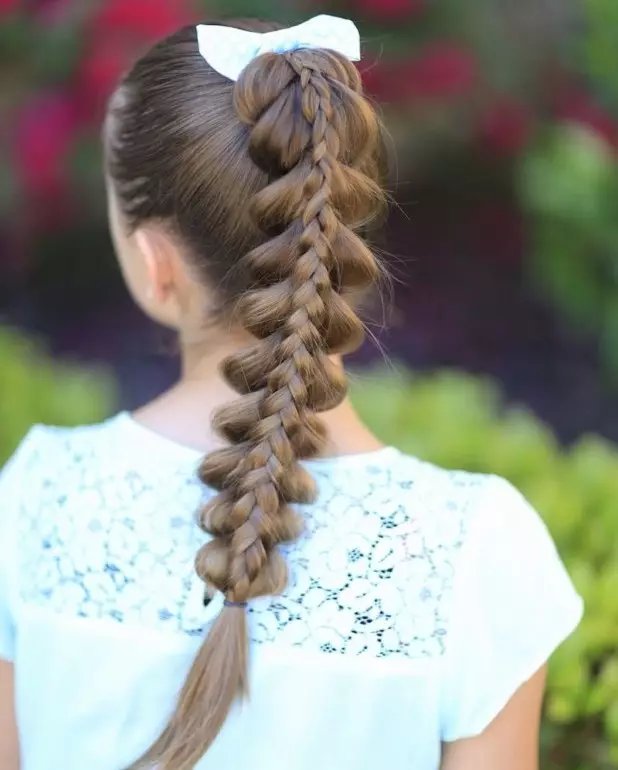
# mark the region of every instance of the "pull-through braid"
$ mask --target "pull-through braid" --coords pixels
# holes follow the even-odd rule
[[[334,54],[297,52],[283,56],[271,55],[268,61],[250,66],[236,89],[236,105],[242,120],[254,125],[250,142],[252,155],[261,167],[280,178],[256,197],[252,212],[256,225],[271,233],[276,226],[280,233],[246,257],[251,275],[265,287],[252,289],[238,305],[238,319],[263,343],[232,358],[225,363],[225,372],[232,385],[250,395],[218,413],[217,427],[236,446],[210,456],[202,466],[201,479],[222,492],[204,510],[202,520],[205,529],[218,538],[203,549],[198,558],[198,571],[205,581],[224,592],[231,601],[243,602],[256,596],[279,592],[285,587],[286,572],[275,545],[298,535],[299,525],[288,504],[311,502],[314,492],[313,482],[297,461],[320,452],[327,436],[315,413],[333,408],[346,396],[346,377],[327,355],[354,349],[362,339],[362,323],[333,287],[343,279],[337,257],[336,242],[346,242],[348,261],[352,247],[358,251],[354,258],[362,263],[362,282],[375,278],[377,267],[366,248],[341,221],[335,206],[342,201],[350,182],[340,161],[342,114],[336,127],[333,88],[326,78],[323,58],[330,59],[330,71],[339,76],[337,87],[351,90],[350,71]],[[273,91],[265,105],[256,101],[256,81],[265,70],[270,83],[283,73],[286,85]],[[282,113],[291,106],[297,113],[299,105],[304,123],[299,131],[297,114],[286,120]]]
[[[383,200],[373,165],[380,132],[375,113],[362,96],[359,76],[354,66],[336,53],[320,50],[301,50],[290,53],[261,55],[247,67],[236,84],[234,98],[238,116],[249,128],[249,152],[255,164],[265,172],[269,183],[253,198],[250,214],[264,241],[243,259],[248,289],[236,304],[236,318],[258,340],[254,346],[224,361],[224,375],[241,397],[215,414],[215,426],[230,445],[207,456],[200,469],[200,480],[218,492],[200,513],[200,524],[213,538],[197,554],[196,570],[207,586],[223,593],[228,601],[197,657],[168,728],[143,761],[171,770],[189,770],[215,739],[237,695],[247,691],[247,614],[238,607],[259,596],[281,593],[287,584],[287,570],[277,544],[297,538],[303,525],[289,504],[312,502],[316,484],[298,461],[322,452],[328,437],[317,413],[335,408],[345,397],[348,385],[342,369],[330,356],[351,351],[363,340],[363,326],[345,296],[375,282],[379,267],[370,251],[352,229],[370,219]],[[201,712],[194,707],[198,697],[204,703]]]
[[[216,538],[198,554],[197,570],[206,583],[225,593],[231,602],[244,602],[257,596],[280,592],[286,585],[286,569],[275,546],[298,535],[300,526],[288,503],[308,503],[314,498],[314,482],[297,461],[321,452],[327,437],[316,413],[331,409],[342,401],[347,391],[345,375],[328,356],[356,348],[363,338],[363,324],[338,292],[373,282],[379,270],[371,253],[342,221],[342,212],[363,220],[369,202],[378,199],[374,185],[353,168],[354,154],[367,147],[354,136],[347,166],[341,163],[341,135],[355,119],[368,136],[373,112],[360,121],[353,112],[368,108],[358,93],[360,86],[355,68],[332,53],[300,51],[284,55],[267,55],[248,67],[234,92],[240,118],[251,125],[250,151],[256,162],[277,179],[256,196],[251,213],[259,228],[276,235],[245,258],[254,288],[241,299],[237,311],[240,322],[262,342],[225,361],[226,378],[246,396],[218,413],[215,424],[233,446],[208,456],[201,468],[201,480],[221,492],[202,511],[202,526]]]

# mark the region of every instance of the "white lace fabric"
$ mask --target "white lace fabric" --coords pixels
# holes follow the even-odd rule
[[[298,541],[283,547],[290,569],[290,583],[283,595],[253,601],[249,609],[256,697],[262,699],[232,719],[202,765],[223,770],[244,766],[245,756],[233,731],[250,730],[255,739],[251,761],[269,734],[268,714],[289,696],[293,682],[307,724],[329,713],[329,725],[351,718],[364,725],[364,737],[337,749],[337,770],[376,768],[388,752],[391,770],[437,770],[441,739],[453,740],[482,730],[518,687],[577,625],[582,608],[540,518],[509,484],[494,477],[442,470],[388,448],[371,454],[310,463],[320,491],[318,502],[302,508],[307,529]],[[0,480],[0,655],[22,666],[24,770],[46,770],[45,750],[65,769],[113,770],[132,760],[155,736],[170,708],[196,646],[221,607],[221,596],[204,607],[203,586],[193,571],[194,556],[205,538],[193,516],[208,493],[195,478],[199,454],[151,434],[123,414],[101,425],[70,430],[34,428]],[[98,717],[76,740],[75,703],[64,717],[49,713],[50,734],[29,716],[29,708],[41,715],[59,697],[57,680],[37,661],[42,655],[57,672],[66,671],[63,695]],[[304,770],[316,762],[328,767],[329,744],[316,721],[313,736],[302,735],[303,752],[281,756],[281,770]],[[386,728],[380,719],[388,701],[408,710]],[[141,718],[124,716],[113,705],[139,702]],[[119,741],[101,749],[101,733],[111,730]],[[325,712],[325,701],[347,715]],[[494,670],[484,671],[480,650]],[[81,671],[80,681],[72,681],[71,670]],[[470,682],[465,672],[482,679]]]

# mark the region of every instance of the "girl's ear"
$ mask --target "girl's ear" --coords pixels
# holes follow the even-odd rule
[[[146,295],[151,299],[163,305],[167,303],[174,292],[174,272],[172,268],[172,251],[165,235],[159,232],[156,228],[143,226],[135,232],[135,242],[144,264],[147,284],[146,288]]]
[[[186,282],[183,277],[178,248],[169,235],[158,226],[149,224],[138,228],[134,233],[135,245],[143,266],[144,285],[143,304],[147,313],[160,323],[178,329],[182,321],[183,296],[186,290]]]

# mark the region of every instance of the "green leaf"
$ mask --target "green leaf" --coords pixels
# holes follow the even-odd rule
[[[588,30],[582,41],[582,61],[587,72],[605,92],[609,93],[616,106],[618,106],[618,46],[616,38],[616,29],[618,29],[618,4],[612,0],[585,0],[585,9],[587,18]]]
[[[599,346],[600,352],[606,364],[607,369],[614,382],[618,383],[618,286],[613,286],[613,295],[607,297],[604,309],[600,332]]]
[[[40,83],[47,84],[65,83],[69,79],[76,68],[83,51],[84,37],[71,25],[58,25],[47,28],[37,39],[36,44],[31,48],[30,53],[34,75]]]
[[[14,14],[2,20],[0,24],[0,64],[5,66],[17,60],[28,60],[31,54],[36,38],[35,32],[32,25],[25,15],[18,14]]]
[[[200,4],[204,11],[204,17],[212,19],[221,18],[250,18],[271,19],[283,23],[295,23],[299,12],[295,6],[280,0],[211,0]]]
[[[529,209],[539,214],[593,229],[606,218],[608,195],[612,187],[615,170],[612,152],[604,140],[591,130],[578,126],[563,126],[552,130],[548,136],[524,158],[520,171],[520,188],[523,199]]]
[[[598,330],[601,321],[604,287],[600,282],[596,262],[588,258],[587,245],[570,226],[560,226],[555,222],[543,220],[536,223],[533,248],[528,265],[529,274],[533,281],[543,288],[551,300],[578,328],[579,332],[590,334]]]

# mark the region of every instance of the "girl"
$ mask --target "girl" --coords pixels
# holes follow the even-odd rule
[[[104,134],[111,229],[122,270],[135,301],[155,320],[179,331],[183,374],[176,387],[133,414],[123,413],[103,424],[70,430],[38,426],[31,431],[2,475],[0,493],[0,768],[30,770],[122,770],[128,768],[254,770],[534,770],[546,659],[578,623],[582,608],[541,520],[514,488],[501,478],[446,471],[379,444],[350,408],[340,356],[357,347],[363,337],[354,299],[380,275],[375,258],[357,233],[380,209],[381,128],[350,60],[358,58],[358,34],[351,22],[322,16],[284,31],[256,22],[184,29],[158,45],[136,64],[112,98]]]

